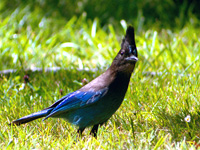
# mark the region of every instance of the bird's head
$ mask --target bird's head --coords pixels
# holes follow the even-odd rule
[[[134,28],[131,26],[129,26],[126,31],[126,35],[121,44],[121,48],[114,60],[111,66],[115,67],[119,72],[126,72],[131,74],[132,73],[136,63],[138,59],[137,57],[138,57],[137,49],[136,47],[134,33]]]

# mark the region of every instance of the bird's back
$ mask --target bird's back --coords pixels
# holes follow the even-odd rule
[[[121,104],[123,100],[129,84],[130,77],[123,77],[127,75],[125,74],[119,74],[115,73],[115,75],[109,70],[106,71],[106,72],[97,78],[92,81],[88,84],[80,89],[80,91],[91,91],[89,90],[97,91],[101,89],[105,89],[107,90],[103,97],[96,102],[91,104],[92,105],[87,105],[81,108],[76,109],[66,114],[64,114],[60,117],[67,119],[70,122],[82,128],[96,124],[101,124],[108,120],[116,111],[119,107]],[[106,82],[108,83],[103,83]]]

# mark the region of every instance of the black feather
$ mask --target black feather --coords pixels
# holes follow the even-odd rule
[[[134,28],[131,26],[130,25],[127,29],[125,37],[125,41],[126,39],[130,45],[135,45],[135,41],[134,32]]]

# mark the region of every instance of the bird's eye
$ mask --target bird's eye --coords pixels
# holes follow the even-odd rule
[[[121,51],[120,54],[123,55],[124,53],[124,51]]]

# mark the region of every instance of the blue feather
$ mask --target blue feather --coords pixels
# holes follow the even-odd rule
[[[98,101],[101,97],[105,95],[108,89],[106,88],[103,89],[95,92],[93,91],[84,92],[82,91],[76,91],[67,95],[56,107],[52,110],[50,114],[46,116],[43,120],[45,120],[50,117],[51,117],[64,113],[73,109],[77,109],[81,107],[85,107],[86,106],[94,103]]]

